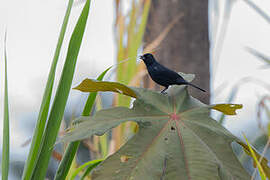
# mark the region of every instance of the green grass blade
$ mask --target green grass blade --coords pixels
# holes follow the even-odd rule
[[[144,3],[143,14],[142,12],[141,22],[139,26],[139,29],[136,35],[136,49],[137,49],[142,45],[142,41],[145,31],[148,18],[149,12],[151,5],[151,0],[146,0]]]
[[[54,179],[57,180],[65,179],[67,175],[73,160],[78,148],[80,144],[80,141],[77,141],[70,143],[65,151],[63,158],[60,163],[58,168]]]
[[[101,136],[100,137],[100,146],[102,157],[105,158],[108,154],[108,147],[109,149],[108,144],[108,136],[109,135],[105,134]]]
[[[48,120],[42,141],[41,151],[40,151],[38,160],[33,174],[32,179],[44,179],[48,166],[51,155],[56,139],[64,112],[66,104],[71,87],[71,85],[80,48],[83,36],[85,29],[88,16],[90,4],[90,0],[87,0],[80,16],[75,27],[70,40],[66,59],[57,90],[55,97],[50,114]]]
[[[91,162],[93,163],[89,165],[84,173],[81,178],[81,180],[85,180],[84,179],[91,171],[93,169],[100,164],[103,160],[104,159],[99,159],[101,160],[94,160],[89,162]]]
[[[75,170],[70,179],[70,180],[74,180],[76,176],[77,176],[79,172],[83,170],[84,168],[88,166],[89,169],[89,167],[91,168],[90,171],[105,159],[100,159],[98,160],[93,160],[85,163],[76,169],[76,172]]]
[[[53,60],[48,78],[41,105],[35,130],[33,136],[31,145],[27,160],[25,165],[23,173],[23,178],[21,179],[25,179],[29,180],[32,175],[36,161],[38,157],[38,154],[40,146],[42,141],[42,137],[44,130],[48,114],[53,86],[55,77],[55,73],[58,60],[63,41],[67,26],[72,6],[74,0],[69,0],[68,6],[65,15],[61,29],[59,37]]]
[[[96,147],[97,147],[99,152],[101,153],[101,157],[104,158],[106,158],[108,154],[109,148],[108,143],[109,145],[108,140],[108,133],[106,133],[101,136],[99,136],[99,140],[97,142]],[[99,97],[96,101],[96,112],[98,112],[98,111],[103,109],[102,105],[102,101],[100,95]]]
[[[66,177],[67,175],[73,160],[79,146],[80,142],[81,141],[76,141],[69,144],[65,152],[62,160],[60,163],[56,173],[55,180],[60,180]],[[94,93],[90,93],[90,95],[89,95],[82,114],[84,116],[89,116],[96,98],[97,93],[95,91]],[[104,77],[107,72],[112,68],[110,67],[109,67],[102,73],[101,73],[97,79],[101,81]]]
[[[266,175],[261,165],[261,164],[257,158],[257,157],[250,144],[245,135],[243,134],[244,137],[248,146],[250,152],[253,159],[256,164],[256,165],[258,168],[259,172],[261,176],[261,178],[262,180],[266,180]]]
[[[4,50],[5,68],[5,82],[4,101],[4,109],[3,128],[3,138],[2,157],[2,180],[6,180],[8,179],[9,167],[9,156],[10,152],[9,145],[9,116],[8,97],[8,89],[7,70],[7,62],[6,43],[6,34],[5,32]]]

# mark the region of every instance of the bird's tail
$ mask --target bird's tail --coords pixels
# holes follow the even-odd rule
[[[186,84],[189,85],[200,90],[204,92],[207,92],[205,90],[193,84],[189,83]]]

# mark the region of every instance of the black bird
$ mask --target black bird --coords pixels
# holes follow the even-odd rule
[[[206,91],[195,85],[188,82],[181,76],[177,73],[165,67],[157,62],[152,54],[148,53],[147,53],[142,56],[140,56],[140,60],[141,58],[144,62],[151,77],[153,81],[160,85],[166,87],[160,92],[163,93],[167,90],[170,85],[189,85],[198,89],[204,92],[206,92]]]

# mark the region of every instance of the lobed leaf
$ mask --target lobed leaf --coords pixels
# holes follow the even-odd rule
[[[243,168],[234,154],[231,145],[233,141],[239,140],[217,122],[209,116],[211,108],[215,107],[229,114],[233,114],[230,108],[235,109],[235,107],[228,106],[209,106],[202,103],[189,95],[185,86],[173,86],[170,90],[168,95],[164,95],[157,92],[139,88],[131,88],[137,96],[132,108],[121,107],[117,107],[99,111],[92,117],[80,117],[77,124],[63,137],[62,141],[73,141],[82,139],[94,135],[102,135],[110,129],[124,122],[129,121],[137,122],[139,126],[139,130],[126,144],[121,147],[119,151],[110,156],[95,169],[92,176],[93,179],[121,179],[144,179],[146,176],[149,179],[158,179],[162,178],[169,179],[241,179],[245,180],[251,178]]]

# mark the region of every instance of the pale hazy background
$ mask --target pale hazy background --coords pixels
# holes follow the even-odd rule
[[[31,137],[37,115],[41,101],[50,66],[53,56],[63,18],[68,1],[58,0],[49,0],[43,1],[29,0],[21,1],[17,0],[9,1],[0,0],[0,78],[1,82],[0,97],[0,144],[2,144],[3,91],[4,77],[4,71],[3,46],[5,29],[7,29],[8,73],[10,120],[11,161],[25,161],[29,147],[21,147],[22,144]],[[212,103],[225,103],[233,87],[240,79],[250,76],[269,82],[270,69],[261,68],[264,63],[256,58],[245,50],[246,46],[254,48],[270,56],[270,24],[259,15],[242,0],[231,0],[233,3],[229,20],[227,31],[219,61],[212,59],[211,68],[211,87],[213,94],[212,99]],[[89,18],[84,38],[79,55],[73,83],[73,87],[86,77],[95,78],[97,75],[115,62],[116,52],[113,30],[114,16],[113,1],[103,0],[98,0],[91,3]],[[256,108],[259,98],[268,93],[264,88],[252,83],[242,85],[234,102],[243,104],[244,108],[238,111],[238,116],[227,117],[225,126],[237,136],[241,136],[242,132],[249,134],[250,137],[254,137],[253,133],[257,132],[256,112]],[[82,7],[84,1],[75,1],[71,16],[71,20],[68,26],[68,32],[63,45],[64,50],[61,53],[58,69],[62,67],[65,56],[69,38]],[[214,23],[219,22],[219,25],[212,24],[211,29],[211,39],[215,40],[215,32],[221,32],[215,27],[220,27],[222,17],[224,13],[229,11],[223,9],[225,0],[221,0],[219,6],[220,12],[218,19],[213,11],[209,12]],[[75,100],[79,98],[82,93],[72,90],[67,105],[67,109],[73,110],[77,105]],[[270,1],[266,0],[256,0],[255,3],[266,12],[270,12]],[[216,92],[215,90],[223,84],[224,90]],[[57,75],[56,82],[59,80],[60,72],[58,71]]]

